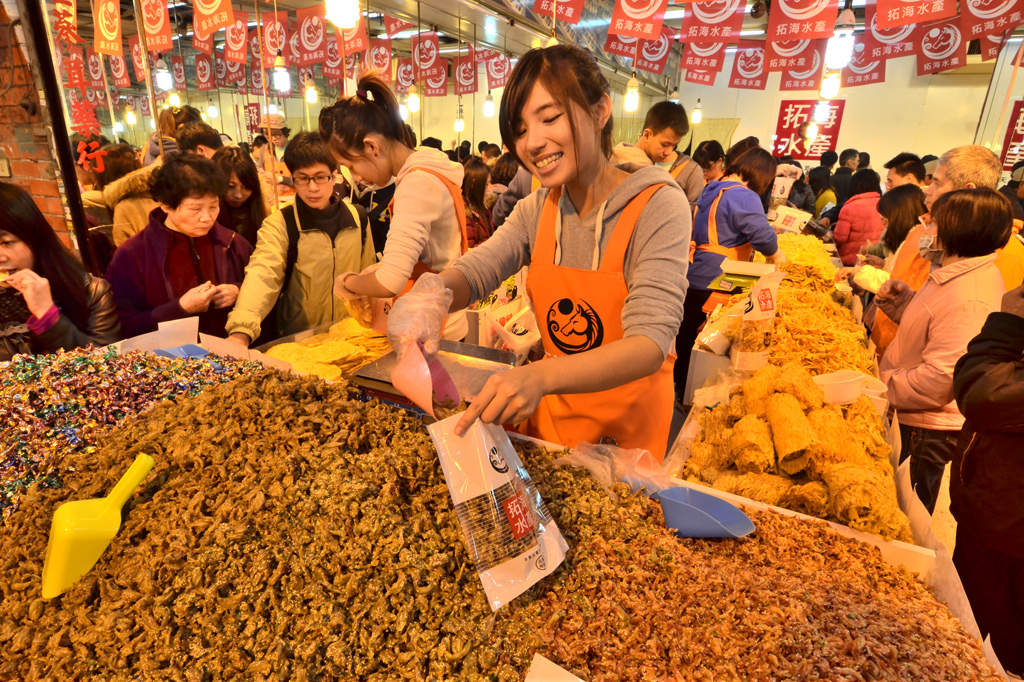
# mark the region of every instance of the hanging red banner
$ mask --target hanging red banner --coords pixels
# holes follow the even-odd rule
[[[1018,99],[1014,104],[1005,135],[1001,153],[1002,169],[1007,172],[1012,171],[1012,167],[1017,163],[1024,160],[1024,101]]]
[[[342,59],[338,44],[337,36],[333,33],[327,33],[326,37],[325,58],[322,67],[322,71],[325,76],[334,80],[339,80],[343,77],[342,64]]]
[[[957,16],[957,3],[953,0],[877,0],[877,17],[876,22],[879,28],[886,29],[913,24],[918,24]]]
[[[406,93],[414,81],[414,74],[415,70],[411,58],[398,58],[395,74],[395,81],[396,91],[402,93]]]
[[[197,32],[194,32],[192,38],[192,45],[195,50],[210,56],[212,56],[214,47],[213,34],[202,36]]]
[[[761,42],[749,41],[739,41],[734,58],[732,73],[729,84],[729,88],[764,90],[766,85],[768,73],[765,67],[765,51]]]
[[[206,55],[198,54],[195,58],[195,68],[197,80],[197,91],[202,92],[215,89],[212,61],[210,57]]]
[[[182,91],[186,90],[186,83],[184,61],[182,57],[178,56],[171,56],[169,59],[171,63],[170,68],[172,74],[175,90]]]
[[[980,39],[981,60],[984,62],[996,59],[1002,47],[1003,41],[1003,33],[983,35]]]
[[[122,55],[123,53],[120,7],[118,0],[96,0],[94,7],[95,15],[95,34],[94,45],[97,53],[107,55]]]
[[[883,83],[885,79],[886,67],[886,60],[873,58],[866,46],[862,41],[865,36],[856,36],[852,59],[847,67],[841,71],[842,87],[851,87],[870,84]]]
[[[369,41],[365,18],[361,13],[358,24],[353,29],[343,30],[344,38],[344,48],[346,54],[353,54],[365,51],[369,48]]]
[[[919,76],[960,68],[966,64],[967,48],[968,41],[963,38],[958,17],[928,24],[918,27],[915,51],[917,58],[917,72]]]
[[[809,70],[812,66],[814,61],[814,56],[819,46],[819,40],[796,40],[788,41],[766,42],[766,69],[771,72],[796,71],[800,72]]]
[[[834,33],[839,7],[837,0],[775,0],[770,13],[766,41],[777,41],[813,39],[831,37]]]
[[[193,0],[194,8],[194,32],[198,32],[203,35],[210,36],[219,29],[228,27],[237,21],[238,11],[233,12],[231,0]],[[246,15],[245,21],[247,22],[247,13],[241,13]]]
[[[474,57],[477,63],[490,61],[490,60],[500,56],[501,53],[484,47],[476,46],[474,50]]]
[[[231,84],[237,83],[240,84],[244,84],[246,79],[245,76],[246,71],[244,63],[234,62],[230,62],[225,59],[220,61],[225,62],[226,74],[226,83]]]
[[[675,29],[663,26],[660,38],[656,41],[642,40],[634,65],[636,69],[659,75],[664,73],[675,35]]]
[[[488,81],[488,88],[492,90],[504,87],[508,79],[511,69],[510,61],[506,55],[499,55],[498,57],[488,61],[486,66]]]
[[[152,111],[151,103],[148,96],[140,96],[140,112],[142,116],[150,116]]]
[[[173,48],[170,23],[166,0],[140,0],[141,10],[143,17],[148,49],[152,51],[166,52]]]
[[[129,37],[128,41],[129,49],[135,75],[136,82],[145,83],[145,66],[143,56],[143,52],[139,40],[138,34]]]
[[[287,11],[262,13],[263,27],[263,43],[264,67],[268,69],[272,68],[279,52],[283,58],[287,43],[287,35],[288,15]]]
[[[299,61],[299,66],[310,66],[323,63],[326,55],[326,31],[325,9],[323,4],[317,4],[311,7],[301,9],[297,11],[300,52]]]
[[[684,80],[689,83],[700,84],[710,86],[714,85],[718,72],[693,69],[687,69]]]
[[[999,33],[1013,29],[1024,21],[1024,0],[965,0],[961,5],[961,19],[963,32],[967,40],[979,39],[984,35]]]
[[[247,38],[248,59],[247,63],[256,67],[260,65],[261,61],[260,57],[261,53],[260,38],[258,27],[249,30]]]
[[[226,87],[227,83],[227,63],[225,60],[221,51],[216,51],[216,52],[212,60],[214,69],[216,88]]]
[[[103,72],[103,67],[101,57],[91,48],[85,48],[85,58],[87,69],[87,73],[90,86],[95,89],[104,89]]]
[[[65,71],[66,79],[63,86],[70,91],[76,91],[84,97],[85,90],[89,87],[89,82],[86,76],[86,65],[81,48],[72,46],[68,48],[69,55],[63,61],[62,65]]]
[[[386,34],[389,38],[394,39],[395,35],[411,28],[415,25],[409,22],[394,18],[385,14],[383,18],[386,31]]]
[[[302,51],[300,43],[300,37],[298,31],[298,25],[297,21],[293,20],[289,22],[288,35],[288,39],[285,46],[284,55],[286,62],[289,66],[299,66],[300,59]]]
[[[245,105],[244,110],[244,117],[246,130],[252,135],[257,135],[261,133],[265,134],[267,131],[260,128],[261,117],[260,116],[260,107],[259,103],[250,103]]]
[[[112,56],[109,60],[111,73],[114,87],[119,89],[128,88],[131,84],[127,69],[127,65],[123,56]]]
[[[431,77],[436,79],[441,68],[440,64],[441,60],[439,56],[439,42],[437,34],[433,32],[426,32],[418,36],[414,36],[410,38],[414,66],[417,70],[417,79],[424,80]]]
[[[435,74],[424,79],[424,96],[429,97],[443,97],[448,95],[448,59],[442,58],[438,60],[440,68],[435,70]]]
[[[784,91],[801,90],[819,90],[823,74],[825,42],[820,40],[811,42],[816,43],[813,47],[803,66],[794,70],[788,70],[783,73],[780,82],[780,90]]]
[[[733,42],[739,37],[745,14],[745,0],[714,0],[710,2],[691,2],[685,6],[681,34],[682,42],[717,43]]]
[[[773,154],[777,156],[789,155],[798,160],[809,160],[818,161],[825,151],[835,151],[846,100],[831,100],[828,104],[830,108],[829,115],[826,121],[818,124],[819,128],[817,137],[809,143],[804,138],[807,124],[811,122],[817,100],[782,100],[774,140]]]
[[[668,0],[616,0],[612,15],[609,32],[622,36],[628,36],[656,40],[660,35]]]
[[[250,92],[256,95],[262,95],[264,91],[264,86],[263,71],[257,65],[249,68],[249,79],[248,83]]]
[[[350,79],[355,79],[358,65],[358,54],[347,54],[345,58],[345,69],[346,77]]]
[[[53,29],[55,36],[55,41],[63,50],[84,42],[77,32],[77,3],[73,0],[54,0],[54,20]]]
[[[373,39],[370,48],[367,52],[367,67],[380,73],[385,83],[391,84],[393,81],[391,65],[392,57],[392,41],[389,39]]]
[[[609,33],[604,46],[604,50],[609,53],[632,59],[637,55],[639,47],[638,43],[641,39],[634,37],[617,35]]]
[[[864,44],[864,48],[870,53],[866,56],[872,60],[886,60],[899,57],[910,56],[914,54],[914,33],[917,25],[908,25],[889,28],[880,28],[878,24],[878,16],[877,7],[874,0],[869,0],[865,7],[865,32],[856,38]]]
[[[532,11],[536,14],[548,17],[553,17],[554,11],[557,11],[557,21],[576,25],[579,23],[585,0],[535,0]]]
[[[235,11],[233,23],[225,29],[224,57],[227,61],[242,64],[247,62],[248,12]]]
[[[476,93],[478,89],[478,66],[470,56],[463,56],[455,60],[455,95],[466,95]]]
[[[684,48],[680,66],[685,69],[699,71],[720,72],[724,66],[725,52],[726,47],[724,43],[703,44],[699,43],[687,43]]]

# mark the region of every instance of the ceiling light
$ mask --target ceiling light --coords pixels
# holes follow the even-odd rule
[[[125,116],[126,124],[134,126],[137,122],[137,118],[133,110],[129,107],[126,112]]]
[[[179,93],[171,92],[168,98],[168,102],[170,106],[178,107],[181,103],[180,100],[180,96],[177,94]]]
[[[813,117],[813,120],[817,123],[822,124],[827,122],[831,115],[831,106],[829,100],[820,100],[815,106]]]
[[[281,50],[278,50],[278,54],[275,58],[273,68],[273,81],[275,89],[281,93],[286,93],[291,91],[290,73],[285,65]]]
[[[835,33],[828,41],[826,47],[825,64],[828,69],[838,70],[846,67],[852,59],[854,44],[854,38],[853,33],[856,26],[856,19],[852,9],[844,9],[839,15],[835,25]]]
[[[483,113],[484,117],[489,118],[493,117],[495,114],[495,105],[493,97],[490,90],[485,98],[483,108]]]
[[[624,111],[631,113],[638,111],[640,98],[639,91],[639,82],[634,72],[627,85],[624,102]]]
[[[820,98],[826,100],[834,99],[838,95],[841,83],[841,77],[839,71],[833,71],[826,74],[822,81],[820,89]]]
[[[414,81],[410,86],[408,94],[408,109],[410,113],[417,113],[420,109],[420,98]]]
[[[212,102],[212,100],[209,100],[207,111],[207,116],[211,119],[216,118],[220,115],[218,109]]]
[[[702,119],[702,112],[700,100],[699,98],[697,104],[691,114],[691,124],[699,124]]]
[[[162,56],[158,56],[154,73],[154,83],[160,90],[168,91],[172,89],[174,84],[172,74],[168,69]]]

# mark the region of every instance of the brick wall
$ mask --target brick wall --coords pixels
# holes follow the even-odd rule
[[[72,249],[72,236],[59,193],[57,166],[49,137],[48,122],[42,113],[30,70],[19,45],[10,50],[7,46],[9,18],[6,8],[0,5],[0,90],[7,86],[13,56],[14,64],[13,87],[0,97],[0,157],[9,160],[12,178],[0,177],[0,181],[14,183],[29,192],[63,243]],[[30,116],[21,104],[26,97],[34,106],[34,115]]]

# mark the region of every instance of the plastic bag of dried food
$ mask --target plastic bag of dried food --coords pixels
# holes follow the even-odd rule
[[[745,302],[741,301],[725,310],[717,317],[708,321],[697,337],[697,343],[704,349],[721,356],[726,355],[732,342],[730,335],[732,330],[738,327],[742,319]]]
[[[640,492],[641,488],[649,495],[673,486],[671,478],[661,467],[648,450],[640,449],[623,449],[612,445],[600,444],[580,443],[566,456],[560,458],[554,463],[559,466],[568,465],[586,468],[603,487],[610,492],[612,485],[619,482],[627,484],[633,492]]]
[[[453,433],[461,413],[428,426],[463,533],[469,553],[474,561],[492,610],[496,611],[556,569],[564,560],[568,547],[504,430],[500,426],[485,424],[477,420],[461,438]]]
[[[411,342],[420,341],[423,345],[428,359],[436,356],[445,320],[454,295],[446,288],[440,275],[432,273],[427,273],[422,275],[408,292],[397,298],[387,315],[387,333],[388,339],[400,359]]]
[[[747,299],[737,337],[734,341],[731,350],[731,363],[733,368],[740,371],[755,371],[767,365],[777,312],[779,284],[786,275],[782,272],[774,272],[761,277],[753,286]]]

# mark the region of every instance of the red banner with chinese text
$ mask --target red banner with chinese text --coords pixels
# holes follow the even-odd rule
[[[557,11],[557,21],[564,22],[575,25],[579,23],[584,4],[584,0],[535,0],[532,11],[536,14],[552,18],[554,11]]]
[[[215,89],[212,61],[209,56],[201,54],[197,54],[195,58],[195,67],[197,79],[197,88],[199,92],[209,91]]]
[[[680,66],[685,69],[717,73],[723,69],[726,51],[726,45],[722,43],[705,44],[699,43],[687,43],[684,47]]]
[[[287,45],[287,37],[288,15],[287,11],[262,13],[263,27],[263,42],[264,67],[268,69],[273,67],[276,58],[280,52],[283,59]]]
[[[819,90],[823,74],[825,41],[817,41],[809,59],[805,62],[804,67],[783,72],[780,82],[780,90],[784,91],[801,90]]]
[[[648,40],[642,40],[637,56],[634,62],[634,68],[658,75],[663,74],[668,60],[675,34],[675,29],[663,26],[660,38],[654,41]]]
[[[613,33],[623,36],[630,36],[652,40],[656,40],[660,35],[668,0],[616,0],[612,15],[609,33]]]
[[[743,89],[764,90],[766,85],[768,73],[765,67],[765,56],[764,43],[752,41],[739,41],[734,58],[732,73],[729,84],[729,88]]]
[[[806,126],[812,119],[817,100],[782,100],[775,135],[773,154],[777,156],[789,155],[798,160],[810,160],[817,161],[825,151],[835,151],[846,100],[829,100],[830,113],[827,121],[819,124],[818,136],[808,144],[804,137]]]
[[[466,95],[476,93],[478,89],[478,66],[475,61],[471,56],[467,55],[456,59],[454,72],[455,76],[455,95]]]
[[[123,55],[122,35],[120,11],[120,5],[118,0],[96,0],[94,7],[95,15],[94,19],[95,31],[94,46],[97,53],[107,55]]]
[[[373,39],[370,44],[370,48],[367,52],[366,59],[366,64],[368,68],[378,72],[382,75],[382,79],[389,84],[393,83],[392,68],[392,41],[389,39]]]
[[[438,78],[442,60],[439,55],[439,42],[437,34],[433,32],[425,32],[417,36],[410,37],[413,61],[417,71],[416,76],[420,81],[429,78]]]
[[[766,42],[766,50],[765,55],[767,71],[772,72],[795,71],[809,71],[814,65],[816,55],[825,41],[813,40],[795,40],[793,41],[786,41]],[[818,65],[819,69],[824,64],[819,59]]]
[[[91,48],[85,48],[85,60],[90,88],[102,90],[104,88],[103,73],[103,67],[101,57]]]
[[[1011,171],[1014,164],[1024,160],[1024,101],[1018,100],[1014,104],[1003,143],[1001,155],[1002,167],[1004,171]]]
[[[879,27],[877,7],[874,0],[868,0],[865,9],[865,33],[856,37],[857,41],[863,44],[868,53],[866,57],[872,60],[886,60],[899,57],[910,56],[914,54],[915,24],[886,28]]]
[[[713,86],[715,82],[718,72],[716,71],[711,71],[692,69],[687,69],[684,80],[689,83]]]
[[[127,65],[123,56],[113,56],[109,58],[112,78],[114,87],[119,89],[128,88],[131,84],[127,69]]]
[[[888,29],[913,24],[919,24],[957,16],[957,4],[955,0],[877,0],[877,15],[876,22],[879,28]]]
[[[397,19],[387,15],[384,15],[384,22],[387,36],[392,39],[397,34],[412,28],[414,24],[403,20]]]
[[[184,62],[182,57],[174,55],[169,58],[171,63],[170,68],[172,74],[175,90],[180,91],[186,91],[186,79],[185,75]]]
[[[203,35],[210,36],[219,29],[228,27],[236,21],[239,12],[233,12],[231,0],[193,0],[194,8],[194,32],[198,32]]]
[[[886,67],[886,60],[873,58],[863,41],[866,36],[856,36],[853,55],[847,67],[841,71],[842,87],[852,87],[862,85],[882,83],[885,81]]]
[[[766,37],[766,41],[777,41],[814,39],[831,37],[834,33],[839,7],[838,0],[775,0],[771,9]]]
[[[140,0],[141,11],[143,16],[148,48],[151,51],[165,52],[170,51],[173,47],[170,22],[166,0]]]
[[[233,23],[225,29],[224,57],[226,61],[242,64],[247,62],[248,43],[247,39],[249,34],[247,26],[248,22],[248,12],[235,11]]]
[[[964,39],[958,16],[954,18],[919,26],[916,33],[915,50],[917,57],[917,72],[919,76],[960,68],[966,65],[968,39]]]
[[[311,7],[297,10],[299,44],[300,48],[299,65],[304,67],[323,63],[326,57],[326,43],[327,33],[324,4],[317,4]]]
[[[447,75],[448,67],[448,59],[442,58],[439,62],[438,66],[442,68],[435,69],[435,75],[428,77],[424,79],[424,96],[429,97],[440,97],[447,96],[448,92],[448,79]]]
[[[507,82],[511,69],[511,63],[507,56],[503,55],[499,56],[487,62],[486,66],[488,81],[488,88],[492,90],[504,87]]]
[[[617,35],[609,32],[604,48],[607,53],[632,59],[638,54],[640,39],[634,37]]]
[[[395,81],[396,91],[400,93],[408,92],[409,88],[414,82],[415,71],[413,63],[411,58],[398,58],[395,73]]]
[[[681,30],[681,41],[686,42],[696,42],[704,44],[733,42],[739,38],[745,14],[745,0],[714,0],[709,2],[690,2],[685,7]]]

